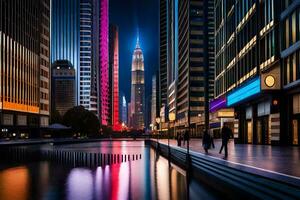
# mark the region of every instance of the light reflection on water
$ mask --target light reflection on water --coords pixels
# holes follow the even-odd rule
[[[144,145],[138,146],[135,145],[133,150],[123,144],[118,142],[109,149],[104,150],[116,154],[132,152],[142,154],[142,159],[128,162],[103,166],[92,169],[67,166],[54,163],[46,162],[31,163],[22,166],[7,168],[0,170],[0,200],[6,200],[49,199],[84,200],[117,199],[175,199],[186,199],[186,177],[184,171],[173,165],[164,158],[160,156],[152,149]],[[209,192],[202,188],[202,195],[210,198],[214,197]],[[97,148],[101,150],[103,147]]]

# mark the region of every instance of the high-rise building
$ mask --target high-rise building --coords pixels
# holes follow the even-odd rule
[[[80,90],[79,84],[80,78],[80,31],[80,0],[70,0],[66,1],[56,0],[52,0],[51,9],[51,64],[58,60],[69,60],[74,67],[76,75],[76,95],[77,97],[76,102],[77,106],[80,102],[80,96],[79,98]]]
[[[140,129],[138,130],[144,129],[145,125],[144,117],[145,105],[145,88],[144,83],[145,85],[144,78],[144,59],[142,50],[139,43],[139,38],[137,38],[137,43],[133,54],[132,61],[132,66],[131,87],[131,104],[129,109],[130,121],[130,126],[134,129]]]
[[[168,45],[168,0],[160,0],[160,37],[159,58],[159,65],[160,63],[159,72],[159,98],[160,102],[159,103],[159,107],[160,107],[167,104],[167,92],[168,88],[167,81],[167,75],[168,55],[167,56]]]
[[[57,60],[69,60],[74,67],[76,76],[76,105],[81,105],[98,115],[99,118],[102,125],[108,125],[109,105],[109,80],[108,35],[108,0],[80,0],[68,1],[52,0],[52,29],[51,36],[52,40],[51,45],[51,50],[52,54],[51,59],[51,63],[53,63]]]
[[[110,124],[114,131],[120,131],[122,127],[121,126],[119,119],[119,42],[118,31],[118,27],[114,25],[110,25],[109,42],[109,80],[110,98],[109,96],[110,101],[109,105],[110,109],[109,108]]]
[[[76,106],[76,94],[75,90],[76,86],[75,77],[75,70],[70,61],[66,60],[57,60],[59,61],[55,61],[52,65],[52,79],[51,83],[52,87],[52,111],[58,111],[62,117],[69,109],[70,109]]]
[[[226,106],[234,109],[235,122],[230,126],[234,131],[234,135],[236,142],[256,144],[265,144],[278,143],[284,141],[286,137],[286,131],[282,131],[282,116],[280,107],[283,103],[281,97],[282,78],[281,59],[285,55],[280,50],[280,32],[286,30],[290,31],[289,24],[285,27],[280,28],[279,23],[282,16],[280,16],[282,1],[271,0],[265,1],[258,1],[252,0],[246,1],[230,0],[232,1],[220,0],[215,3],[215,20],[216,24],[215,35],[216,59],[215,84],[215,99],[224,99],[214,106],[216,108],[225,102]],[[293,77],[297,74],[293,72]]]
[[[92,26],[93,18],[93,4],[92,0],[80,0],[80,53],[79,76],[79,97],[78,95],[79,104],[88,110],[92,110],[91,105],[91,90],[92,70],[93,42],[93,24]]]
[[[152,86],[151,103],[151,123],[153,127],[153,129],[156,124],[156,117],[158,116],[157,107],[158,106],[157,103],[158,98],[157,97],[158,93],[157,95],[157,77],[154,75],[152,78]]]
[[[299,91],[300,87],[299,83],[300,83],[300,26],[300,1],[296,0],[282,0],[282,11],[280,17],[280,26],[281,46],[280,53],[282,68],[283,79],[282,82],[283,93],[282,97],[281,108],[283,112],[281,112],[281,127],[280,142],[287,144],[300,145],[300,135],[299,130],[300,124],[300,120],[299,116],[300,112],[300,95]],[[277,4],[277,1],[273,1],[273,5]],[[274,132],[273,130],[272,137]]]
[[[120,112],[119,115],[120,113],[120,120],[119,120],[120,122],[125,124],[126,125],[128,124],[128,120],[127,119],[128,115],[127,110],[127,103],[126,98],[124,94],[122,94],[121,96],[120,94],[120,99],[119,104],[120,104],[119,108]]]
[[[213,39],[214,25],[214,0],[201,0],[197,1],[191,0],[178,0],[178,75],[176,103],[177,121],[176,119],[177,130],[189,128],[191,136],[199,136],[204,128],[208,128],[208,115],[209,117],[208,106],[209,101],[213,96],[213,84],[214,56],[214,43]]]
[[[100,25],[99,54],[100,52],[99,59],[100,68],[99,75],[99,80],[98,82],[100,103],[99,107],[100,109],[99,116],[101,120],[101,124],[104,125],[109,125],[109,41],[109,1],[107,0],[101,0],[100,3],[100,19],[99,25]]]
[[[50,78],[49,59],[50,53],[49,49],[50,25],[50,0],[26,0],[22,1],[12,0],[2,0],[0,3],[0,88],[0,124],[3,134],[10,134],[14,133],[22,135],[30,133],[33,134],[38,133],[38,128],[48,126],[49,121],[50,85]]]

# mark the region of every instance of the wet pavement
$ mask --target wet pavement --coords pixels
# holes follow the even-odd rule
[[[274,172],[277,173],[281,173],[290,176],[294,176],[300,178],[300,147],[284,146],[257,145],[239,144],[234,144],[233,140],[231,140],[228,145],[228,157],[225,159],[230,162],[237,163]],[[221,140],[214,140],[215,145],[215,149],[210,149],[207,156],[211,156],[218,159],[224,159],[224,149],[222,154],[218,154],[221,146]],[[202,146],[202,139],[191,139],[190,144],[190,150],[204,154],[206,154]],[[177,146],[177,140],[170,140],[170,145]],[[168,140],[166,139],[160,139],[159,142],[167,144]],[[182,144],[181,148],[186,148],[187,144],[183,146]]]

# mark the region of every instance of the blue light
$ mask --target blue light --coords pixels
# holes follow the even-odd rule
[[[260,84],[260,77],[256,78],[250,82],[238,89],[227,96],[227,106],[232,106],[232,105],[241,101],[247,98],[259,93],[261,91]]]

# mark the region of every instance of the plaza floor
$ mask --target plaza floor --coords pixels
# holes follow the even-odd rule
[[[300,147],[284,146],[257,145],[240,144],[236,144],[231,140],[228,145],[228,157],[224,158],[224,150],[222,154],[218,154],[221,146],[221,140],[215,140],[215,149],[210,149],[207,155],[213,157],[217,159],[223,159],[227,160],[228,162],[237,163],[241,165],[249,166],[263,170],[268,171],[275,173],[282,174],[300,179]],[[205,152],[202,146],[202,139],[190,139],[190,150],[200,153],[205,154]],[[170,140],[170,145],[177,146],[177,140]],[[160,139],[159,142],[167,144],[168,140],[166,139]],[[187,144],[181,146],[181,148],[186,148]]]

